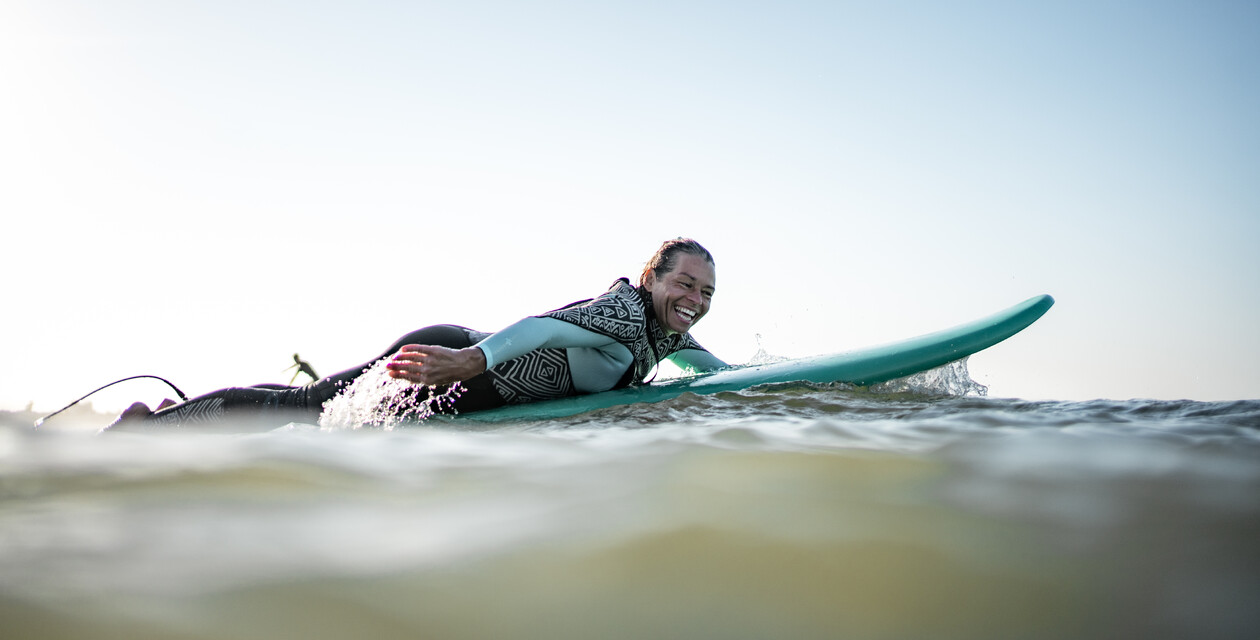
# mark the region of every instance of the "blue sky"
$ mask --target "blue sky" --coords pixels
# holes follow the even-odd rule
[[[728,361],[746,361],[758,348],[797,357],[878,344],[966,322],[1040,293],[1056,295],[1057,307],[1025,333],[972,359],[972,375],[996,396],[1034,398],[1260,398],[1260,162],[1259,5],[1247,2],[780,2],[16,2],[0,6],[0,177],[4,225],[0,408],[55,407],[107,381],[138,373],[165,375],[192,394],[225,386],[280,381],[295,350],[327,373],[363,362],[409,329],[448,321],[488,330],[602,291],[615,277],[634,274],[662,239],[686,234],[706,243],[718,260],[718,291],[712,312],[694,334]],[[142,382],[98,396],[102,409],[161,398],[162,390]]]

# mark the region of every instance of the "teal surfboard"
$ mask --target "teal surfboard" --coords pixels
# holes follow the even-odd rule
[[[1050,295],[1041,295],[990,316],[956,327],[891,344],[842,353],[789,360],[767,364],[737,367],[599,393],[462,414],[457,419],[484,422],[553,419],[625,404],[659,402],[687,393],[708,394],[739,390],[761,384],[800,381],[818,383],[843,382],[863,386],[881,383],[935,368],[963,358],[994,345],[1016,334],[1040,318],[1055,302]]]

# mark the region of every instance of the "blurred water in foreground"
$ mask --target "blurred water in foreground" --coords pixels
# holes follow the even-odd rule
[[[1260,400],[1225,403],[1129,401],[1034,402],[815,385],[771,385],[740,392],[623,407],[560,420],[471,427],[446,422],[393,429],[330,430],[299,424],[260,434],[96,433],[69,425],[32,431],[28,424],[0,426],[0,636],[7,638],[768,638],[1240,638],[1260,631]]]

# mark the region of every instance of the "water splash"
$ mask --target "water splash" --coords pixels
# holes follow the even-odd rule
[[[456,384],[440,394],[434,386],[422,386],[390,377],[386,368],[387,358],[375,363],[336,396],[324,404],[318,423],[322,429],[356,429],[367,426],[390,430],[406,422],[421,421],[441,412],[448,412],[463,392],[462,385]]]
[[[757,351],[746,364],[751,365],[769,364],[788,360],[788,358],[781,356],[771,354],[765,350],[762,340],[762,335],[758,332],[755,336],[757,344]]]
[[[988,387],[971,379],[967,365],[967,357],[936,368],[871,386],[870,390],[882,393],[909,393],[925,395],[960,396],[983,397],[987,396]]]

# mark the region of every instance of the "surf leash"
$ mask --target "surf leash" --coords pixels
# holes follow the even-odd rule
[[[102,390],[119,383],[131,380],[143,378],[151,378],[156,379],[170,386],[180,398],[183,401],[187,402],[188,398],[181,390],[172,383],[165,379],[158,376],[150,375],[138,375],[124,378],[107,384],[98,388],[58,410],[35,421],[34,427],[38,428],[48,419],[61,413]]]

